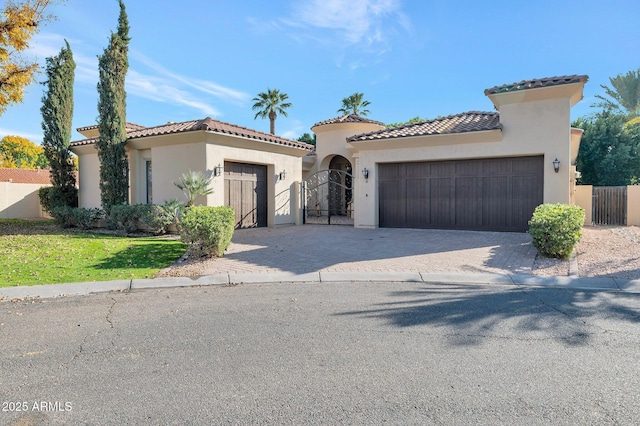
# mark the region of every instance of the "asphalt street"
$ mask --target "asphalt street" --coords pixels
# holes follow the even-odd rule
[[[640,295],[617,292],[494,285],[453,285],[416,282],[312,282],[158,289],[0,303],[0,425],[76,424],[447,424],[636,424],[640,416]]]

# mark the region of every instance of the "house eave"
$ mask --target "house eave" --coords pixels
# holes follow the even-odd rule
[[[371,140],[363,140],[347,142],[347,149],[352,153],[356,153],[361,151],[376,150],[411,148],[431,146],[477,143],[498,142],[502,140],[502,129],[493,129],[487,130],[460,133],[456,133],[429,135],[411,136],[396,138],[390,138]]]

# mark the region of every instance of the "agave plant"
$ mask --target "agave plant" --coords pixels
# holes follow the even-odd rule
[[[200,197],[208,195],[213,193],[213,188],[208,188],[213,178],[210,174],[206,174],[200,171],[193,171],[189,170],[187,173],[183,173],[177,182],[173,182],[175,186],[179,188],[184,193],[187,198],[187,202],[184,206],[188,207],[193,206],[195,201]]]

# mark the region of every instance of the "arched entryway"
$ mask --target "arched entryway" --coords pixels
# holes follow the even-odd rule
[[[328,170],[322,170],[311,175],[304,181],[305,195],[305,223],[328,224],[342,224],[353,225],[353,189],[352,164],[344,156],[336,155],[330,159]]]
[[[331,160],[329,167],[329,215],[351,216],[352,208],[352,167],[350,162],[344,156],[336,155]]]

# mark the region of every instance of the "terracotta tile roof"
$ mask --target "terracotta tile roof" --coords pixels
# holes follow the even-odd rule
[[[133,123],[127,122],[126,125],[126,129],[129,130],[136,130],[143,129],[146,127],[144,126]],[[99,125],[89,125],[91,126],[86,126],[75,129],[79,132],[85,131],[88,130],[97,129]]]
[[[488,96],[493,94],[509,92],[554,86],[581,82],[585,84],[588,80],[588,75],[572,75],[570,76],[562,76],[543,78],[539,79],[525,80],[520,82],[493,87],[485,90],[484,94]]]
[[[49,169],[35,169],[37,170],[30,169],[8,168],[0,168],[0,182],[26,183],[31,184],[51,184],[50,173]]]
[[[141,127],[138,129],[128,129],[127,135],[128,139],[136,139],[153,136],[203,130],[211,132],[236,136],[304,149],[310,151],[314,149],[313,145],[300,142],[261,132],[244,127],[223,122],[208,117],[204,119],[181,122],[176,123],[172,122],[154,127]],[[71,147],[94,144],[98,138],[91,138],[70,143]]]
[[[317,123],[312,126],[312,128],[318,126],[327,124],[346,123],[366,123],[377,124],[382,126],[386,125],[384,123],[377,121],[368,119],[355,114],[350,114],[322,121]]]
[[[486,112],[473,111],[422,122],[409,124],[384,130],[357,135],[347,138],[348,142],[399,138],[406,137],[451,134],[502,129],[502,125],[499,121],[499,114],[496,112]]]

